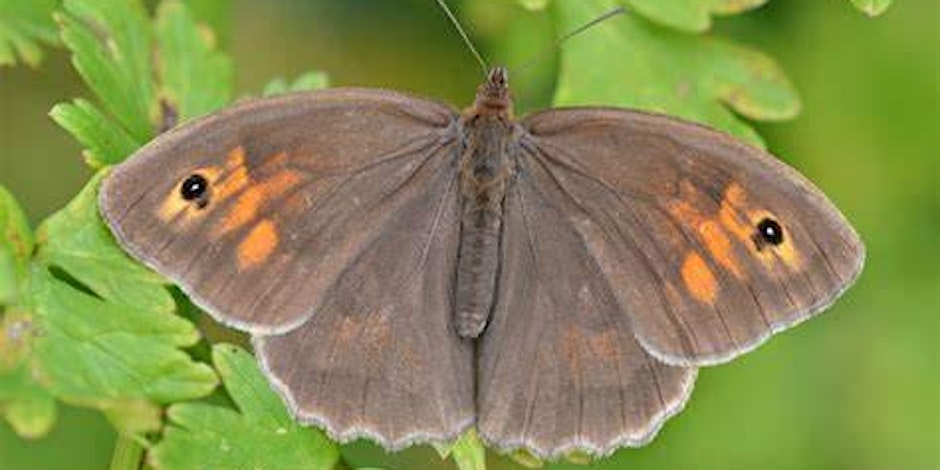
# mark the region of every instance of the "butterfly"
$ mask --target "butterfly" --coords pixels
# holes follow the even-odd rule
[[[644,445],[689,399],[698,367],[724,363],[829,306],[860,274],[865,252],[857,233],[827,198],[805,178],[769,154],[718,131],[670,117],[619,108],[590,107],[546,110],[515,119],[506,70],[497,66],[479,88],[473,105],[464,110],[386,90],[340,88],[247,101],[163,134],[113,170],[100,187],[100,210],[122,247],[173,281],[219,322],[250,333],[262,368],[297,420],[324,428],[337,441],[366,437],[391,450],[421,442],[450,440],[474,425],[487,445],[502,451],[522,449],[549,460],[576,449],[600,457],[620,447]]]

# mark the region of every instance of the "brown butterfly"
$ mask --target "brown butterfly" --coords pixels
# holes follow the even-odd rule
[[[339,442],[365,436],[392,450],[418,442],[450,440],[474,424],[487,444],[501,451],[522,448],[549,459],[578,448],[596,456],[650,441],[665,420],[679,411],[690,395],[697,367],[722,363],[758,346],[772,334],[808,318],[830,305],[859,275],[865,251],[855,231],[824,195],[803,177],[768,154],[714,130],[661,115],[602,107],[553,109],[514,119],[505,68],[494,68],[467,111],[389,91],[366,89],[333,89],[246,102],[164,134],[114,170],[101,187],[101,210],[120,243],[133,255],[180,285],[199,305],[223,323],[251,333],[263,368],[298,420],[320,426]]]

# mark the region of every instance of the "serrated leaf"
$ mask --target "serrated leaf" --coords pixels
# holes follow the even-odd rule
[[[33,235],[24,213],[12,195],[4,187],[0,185],[0,307],[17,304],[22,285],[28,273],[28,264],[34,245]]]
[[[622,3],[636,13],[664,26],[687,32],[703,32],[710,28],[712,15],[739,13],[763,5],[768,0],[622,0]]]
[[[72,62],[108,113],[117,120],[136,142],[146,142],[153,136],[156,111],[151,59],[152,47],[152,35],[145,11],[139,0],[65,0],[65,14],[58,15],[62,40],[72,52]]]
[[[562,65],[554,101],[556,105],[616,105],[666,113],[710,125],[759,145],[762,141],[754,130],[734,114],[732,110],[752,119],[763,120],[780,120],[793,118],[801,107],[796,91],[777,64],[764,54],[718,38],[686,35],[656,26],[634,16],[627,15],[597,25],[591,33],[570,42],[562,52]],[[614,5],[613,1],[584,2],[572,0],[554,1],[561,30],[569,30],[591,19],[595,12]]]
[[[50,116],[62,127],[70,133],[86,148],[85,155],[86,164],[95,169],[99,169],[105,166],[121,162],[144,143],[136,140],[123,129],[91,103],[82,99],[77,99],[70,103],[59,103],[50,112]]]
[[[53,13],[58,7],[61,0],[0,0],[0,66],[16,64],[18,59],[31,66],[39,65],[43,57],[42,45],[56,45],[58,41],[55,24],[53,20]]]
[[[852,4],[858,9],[862,11],[869,16],[878,16],[885,12],[889,8],[893,1],[894,0],[851,0]]]
[[[156,469],[177,470],[203,470],[210,462],[213,469],[249,469],[262,468],[266,470],[332,469],[339,459],[338,448],[319,431],[295,423],[260,371],[254,358],[242,349],[231,345],[218,345],[213,348],[213,360],[226,390],[238,409],[198,402],[174,404],[168,411],[170,424],[165,430],[163,439],[151,451],[149,461]]]
[[[31,272],[31,302],[39,332],[33,347],[36,360],[46,382],[55,396],[68,402],[95,407],[121,419],[114,420],[126,433],[150,430],[158,423],[146,409],[155,405],[200,397],[212,392],[217,382],[210,367],[192,361],[180,348],[192,345],[200,338],[192,323],[174,314],[175,305],[161,278],[128,258],[117,246],[98,215],[95,200],[102,173],[92,179],[73,201],[46,221],[39,229],[39,250]]]
[[[219,109],[231,99],[233,80],[232,64],[227,56],[215,50],[215,40],[211,30],[205,27],[199,26],[186,6],[178,1],[172,0],[163,2],[158,9],[156,24],[157,36],[160,48],[158,65],[161,82],[161,95],[179,114],[180,119],[184,121]]]
[[[282,78],[277,78],[266,84],[262,92],[263,96],[272,96],[291,92],[317,90],[329,87],[329,79],[326,73],[316,71],[312,71],[304,74],[295,79],[293,82],[289,82]]]

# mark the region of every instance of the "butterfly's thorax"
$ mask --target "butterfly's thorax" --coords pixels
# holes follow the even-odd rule
[[[460,160],[461,219],[455,306],[455,326],[460,337],[476,338],[485,327],[495,300],[495,289],[499,267],[499,252],[502,227],[503,201],[513,173],[511,154],[515,126],[509,114],[511,103],[504,83],[493,82],[501,77],[492,77],[482,88],[473,107],[468,110],[461,119],[465,143]]]

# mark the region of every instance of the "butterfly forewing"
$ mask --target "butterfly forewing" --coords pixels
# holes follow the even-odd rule
[[[832,302],[852,282],[860,270],[864,252],[857,235],[831,203],[804,178],[769,155],[718,132],[670,118],[624,110],[595,108],[547,111],[527,118],[522,124],[528,129],[523,145],[545,170],[537,185],[554,187],[563,197],[554,202],[598,266],[643,346],[658,358],[672,364],[703,365],[722,362],[752,348],[773,333],[814,314]],[[761,231],[768,223],[778,224],[780,239]]]
[[[314,312],[339,274],[370,244],[387,230],[397,213],[417,199],[429,197],[427,170],[451,165],[453,156],[444,150],[457,144],[451,128],[455,115],[447,107],[383,91],[354,89],[329,91],[261,100],[243,104],[165,135],[114,170],[101,189],[101,210],[123,247],[175,281],[203,307],[221,321],[255,333],[289,331]],[[206,180],[205,200],[186,200],[179,186],[194,174]]]

